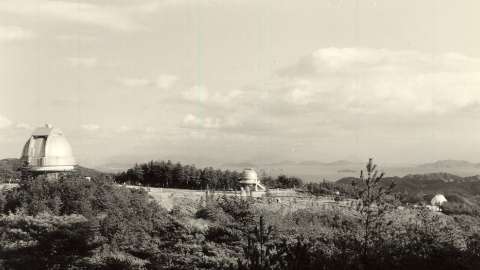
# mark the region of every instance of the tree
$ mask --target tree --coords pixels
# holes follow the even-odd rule
[[[239,265],[239,269],[257,270],[278,269],[279,267],[276,252],[275,244],[272,237],[273,227],[265,224],[263,216],[260,216],[259,222],[257,226],[255,226],[252,232],[248,237],[248,242],[246,247],[244,247],[244,252],[246,261],[244,263],[240,262]]]
[[[98,233],[92,227],[89,221],[81,215],[55,216],[47,213],[43,213],[36,216],[28,216],[22,213],[0,216],[0,259],[8,269],[70,269],[73,267],[79,267],[87,263],[86,258],[94,253],[94,251],[101,243]]]
[[[374,248],[376,243],[381,240],[381,233],[389,224],[385,222],[384,216],[391,207],[391,205],[387,198],[394,186],[393,183],[386,187],[382,183],[384,173],[378,173],[377,168],[372,159],[370,158],[366,166],[366,173],[365,175],[362,169],[360,176],[360,180],[358,184],[354,182],[352,184],[357,185],[358,191],[358,200],[357,209],[359,214],[362,227],[361,236],[361,248],[360,255],[363,263],[368,269],[369,257],[372,250],[379,250]]]

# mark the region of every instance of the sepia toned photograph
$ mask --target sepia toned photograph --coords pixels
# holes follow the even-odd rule
[[[480,270],[480,1],[471,0],[0,0],[0,270],[423,270]]]

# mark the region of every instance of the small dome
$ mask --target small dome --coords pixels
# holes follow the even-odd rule
[[[248,184],[257,184],[258,182],[258,176],[256,172],[252,168],[248,168],[243,170],[241,182],[239,183]]]
[[[431,201],[431,205],[434,206],[440,206],[444,203],[448,201],[447,200],[444,195],[440,194],[438,194],[434,196]]]
[[[33,131],[32,135],[26,143],[23,149],[21,158],[31,171],[66,171],[73,170],[75,164],[76,165],[71,146],[64,136],[62,131],[47,124],[43,127],[40,127]]]

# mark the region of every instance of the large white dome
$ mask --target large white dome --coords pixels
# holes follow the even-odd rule
[[[240,183],[245,184],[256,184],[259,182],[257,173],[253,169],[249,168],[243,171],[242,176]]]
[[[434,196],[431,201],[431,205],[436,206],[440,206],[444,203],[448,201],[447,200],[444,195],[440,194],[438,194]]]
[[[23,149],[21,159],[27,166],[29,170],[34,171],[43,172],[41,171],[49,172],[68,171],[73,170],[76,163],[73,155],[72,148],[60,129],[52,127],[53,126],[47,124],[43,127],[37,128],[26,143]]]

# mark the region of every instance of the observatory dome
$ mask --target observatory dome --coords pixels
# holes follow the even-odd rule
[[[248,168],[243,170],[241,182],[239,183],[246,184],[257,184],[258,182],[258,176],[256,172],[252,168]]]
[[[444,203],[448,201],[447,200],[444,195],[440,194],[438,194],[434,196],[431,201],[431,205],[434,206],[440,206]]]
[[[24,146],[21,159],[30,171],[37,172],[53,172],[70,171],[74,169],[74,165],[76,165],[71,146],[60,129],[52,127],[53,126],[47,124],[43,127],[40,127],[34,130],[32,134]]]

